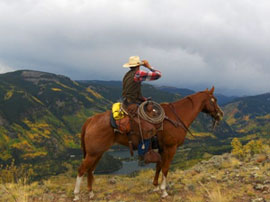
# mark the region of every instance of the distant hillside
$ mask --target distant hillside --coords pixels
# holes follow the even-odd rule
[[[188,89],[184,88],[180,88],[165,86],[159,86],[161,87],[156,87],[160,90],[167,92],[179,94],[180,96],[184,97],[195,93],[195,91]],[[219,105],[224,105],[232,101],[238,97],[232,96],[227,96],[220,94],[215,94],[216,99],[217,98]],[[203,90],[205,89],[200,89]]]
[[[223,106],[233,101],[239,97],[233,96],[227,96],[220,94],[215,94],[215,95],[217,99],[219,104]]]
[[[79,84],[65,76],[42,72],[25,70],[23,70],[0,75],[0,163],[10,162],[13,158],[17,164],[38,162],[46,160],[55,161],[63,160],[69,156],[67,155],[75,149],[80,149],[80,131],[83,124],[87,118],[95,113],[105,111],[111,102],[92,89]]]
[[[120,81],[97,81],[86,80],[82,81],[76,81],[86,87],[90,87],[100,94],[105,98],[114,102],[121,100],[122,92],[122,82]],[[158,88],[154,86],[147,84],[143,83],[142,87],[142,91],[143,95],[147,97],[151,97],[153,101],[160,102],[171,102],[179,99],[183,97],[182,95],[176,94],[173,92],[168,92],[161,90]]]
[[[262,94],[262,95],[243,97],[244,98],[239,98],[228,104],[224,107],[225,117],[225,121],[236,131],[243,136],[247,136],[247,134],[249,138],[255,138],[259,136],[266,138],[269,138],[270,124],[270,93]]]
[[[163,101],[169,102],[174,101],[178,99],[195,93],[195,91],[189,89],[183,88],[179,88],[167,86],[156,86],[148,85],[152,82],[148,83],[144,83],[142,89],[144,95],[147,96],[152,97],[152,99],[157,101],[158,102],[165,102]],[[120,81],[112,81],[90,80],[79,80],[76,82],[80,83],[85,86],[90,85],[105,98],[110,100],[115,101],[121,100],[122,86],[122,82]],[[219,105],[224,105],[238,98],[234,96],[227,96],[220,94],[215,94],[215,95],[218,100]]]
[[[161,86],[157,88],[159,89],[166,92],[176,93],[182,96],[183,97],[188,96],[186,95],[190,95],[194,93],[195,93],[195,91],[188,89],[183,88],[179,88],[167,86]]]

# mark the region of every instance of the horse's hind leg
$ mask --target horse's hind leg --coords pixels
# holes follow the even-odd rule
[[[78,201],[79,199],[79,195],[81,182],[83,178],[83,174],[84,176],[85,172],[88,172],[93,166],[94,168],[95,161],[96,163],[97,156],[90,156],[87,154],[85,158],[82,162],[78,170],[78,174],[77,176],[76,183],[74,191],[75,198],[74,196],[74,201]]]
[[[92,190],[92,186],[94,179],[94,178],[93,174],[98,163],[102,156],[102,154],[98,156],[93,164],[93,165],[88,171],[88,177],[87,175],[88,185],[89,197],[91,200],[94,196],[94,194]]]

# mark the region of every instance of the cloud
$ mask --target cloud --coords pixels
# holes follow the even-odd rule
[[[1,62],[0,60],[0,73],[6,73],[7,72],[14,71],[14,69],[13,68],[6,65],[2,63]]]
[[[52,72],[67,75],[74,79],[94,79],[121,80],[126,70],[121,67],[131,55],[138,55],[149,60],[150,64],[161,70],[163,74],[162,79],[153,83],[172,85],[179,87],[190,87],[200,90],[215,84],[217,89],[238,90],[243,94],[255,94],[270,91],[268,81],[270,77],[269,59],[270,35],[269,13],[270,1],[262,0],[258,2],[242,0],[207,0],[203,1],[189,0],[180,1],[176,0],[165,1],[155,0],[118,0],[114,1],[106,0],[48,0],[44,1],[28,0],[1,0],[0,5],[0,55],[2,62],[17,69],[33,69]]]

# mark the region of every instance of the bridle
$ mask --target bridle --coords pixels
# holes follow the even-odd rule
[[[200,92],[202,93],[206,93],[209,98],[209,102],[210,104],[214,109],[215,114],[214,116],[211,112],[209,113],[213,118],[213,128],[214,130],[218,122],[222,119],[223,115],[223,111],[222,110],[217,104],[216,98],[211,94],[211,96],[209,93],[205,92]]]

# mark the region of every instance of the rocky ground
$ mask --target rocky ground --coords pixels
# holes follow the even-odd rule
[[[152,182],[154,174],[154,170],[146,170],[132,176],[96,175],[94,186],[95,198],[91,201],[113,201],[117,202],[140,201],[175,201],[184,202],[188,201],[193,202],[230,202],[270,202],[270,154],[262,154],[241,160],[234,157],[230,154],[225,154],[218,156],[214,156],[207,161],[203,161],[188,170],[181,170],[169,171],[167,187],[169,196],[163,200],[160,196],[161,192],[153,192],[153,187]],[[72,201],[73,197],[73,190],[75,182],[75,177],[70,177],[69,173],[64,175],[58,176],[40,182],[36,182],[30,185],[16,185],[6,184],[1,186],[0,193],[1,197],[5,201]],[[81,201],[88,201],[88,197],[86,187],[86,178],[82,184]]]

